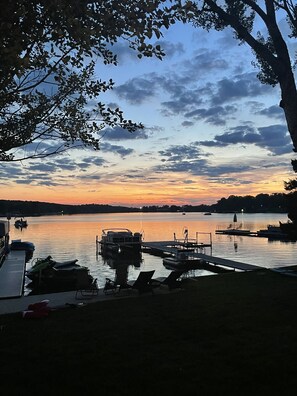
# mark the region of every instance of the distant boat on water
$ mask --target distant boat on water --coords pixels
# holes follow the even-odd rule
[[[14,224],[16,228],[26,228],[28,225],[27,220],[26,220],[22,217],[19,219],[15,220],[15,223]]]

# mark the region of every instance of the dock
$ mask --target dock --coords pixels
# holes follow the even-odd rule
[[[175,254],[179,251],[196,252],[203,251],[207,248],[212,249],[212,234],[207,232],[196,232],[196,238],[189,238],[188,232],[187,228],[184,232],[184,238],[178,239],[174,232],[174,240],[168,241],[144,242],[142,242],[142,246],[143,250],[150,250],[147,252],[151,253],[153,252],[160,255],[168,253],[171,254]],[[203,237],[208,237],[208,242],[200,242]]]
[[[244,271],[250,271],[259,270],[265,268],[259,266],[245,263],[228,259],[212,256],[200,253],[194,253],[193,256],[199,259],[202,259],[210,263],[221,266],[239,270]]]
[[[216,266],[222,266],[226,268],[230,268],[234,270],[247,271],[252,271],[262,269],[264,268],[259,266],[241,262],[205,254],[198,252],[198,250],[208,246],[207,245],[199,244],[199,246],[196,246],[195,250],[190,250],[191,254],[191,258],[203,260]],[[159,241],[157,242],[146,242],[142,244],[142,245],[147,253],[159,255],[164,255],[169,254],[174,255],[177,253],[178,247],[174,243],[174,241]]]
[[[25,271],[25,251],[11,251],[7,256],[4,261],[0,269],[0,299],[13,298],[21,297],[23,294],[24,281]]]
[[[186,243],[174,241],[167,241],[145,242],[142,243],[142,249],[147,252],[153,254],[160,255],[171,254],[173,255],[177,253],[177,251],[186,251],[191,253],[196,251],[201,250],[207,247],[211,248],[211,244],[207,244],[191,242],[187,241]]]
[[[214,232],[217,234],[232,235],[245,236],[254,237],[258,237],[258,235],[256,231],[245,230],[235,229],[218,229]]]

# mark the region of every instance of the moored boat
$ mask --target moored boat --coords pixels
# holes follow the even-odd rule
[[[10,245],[10,250],[21,250],[33,252],[35,249],[35,247],[33,243],[28,241],[23,241],[19,239],[17,240],[12,240],[11,244]]]
[[[128,229],[124,228],[112,228],[108,229],[103,229],[102,232],[101,239],[99,242],[101,246],[101,250],[106,252],[107,251],[111,251],[115,253],[129,253],[138,252],[141,250],[142,240],[142,234],[138,232],[134,233]]]
[[[10,230],[9,221],[0,221],[0,266],[5,257],[5,256],[9,250],[9,232]]]
[[[166,257],[163,260],[163,264],[166,268],[171,269],[180,269],[184,270],[197,269],[201,267],[202,265],[206,264],[206,261],[202,259],[195,258],[190,255],[191,252],[184,250],[186,251],[177,251],[175,255]]]
[[[30,260],[33,256],[33,253],[35,249],[35,245],[31,242],[27,241],[23,241],[20,239],[16,240],[12,240],[11,244],[9,245],[9,249],[12,251],[25,251],[26,257],[26,261]]]
[[[267,225],[267,228],[265,229],[261,229],[258,231],[257,232],[257,236],[260,237],[266,237],[274,239],[279,239],[288,238],[288,233],[284,232],[281,226],[271,225]]]
[[[23,219],[25,218],[19,218],[21,219],[17,219],[14,224],[16,228],[26,228],[28,225],[27,220]]]
[[[87,287],[92,283],[93,278],[89,274],[89,268],[77,264],[77,259],[61,262],[54,261],[50,255],[49,257],[37,259],[30,269],[26,271],[26,275],[34,284],[39,286],[42,285],[53,289],[60,288],[73,289]]]

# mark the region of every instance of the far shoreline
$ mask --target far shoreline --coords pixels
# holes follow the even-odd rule
[[[126,211],[120,212],[114,211],[116,212],[109,211],[111,212],[86,212],[68,213],[64,213],[59,212],[55,213],[47,213],[31,214],[13,215],[9,220],[13,218],[26,217],[35,217],[58,216],[63,216],[86,215],[95,215],[103,214],[101,215],[110,214],[121,214],[142,213],[142,214],[149,213],[157,213],[161,214],[168,213],[172,214],[173,213],[180,213],[182,212],[162,211],[144,211],[146,212],[138,211],[130,211],[132,212]],[[244,214],[273,214],[277,215],[278,214],[283,215],[288,213],[286,212],[276,212],[272,211],[266,212],[244,212]],[[212,212],[211,215],[222,214],[228,214],[241,213],[234,211],[229,211],[227,212]],[[204,211],[189,211],[185,213],[204,213]],[[0,219],[7,219],[7,215],[0,214]]]

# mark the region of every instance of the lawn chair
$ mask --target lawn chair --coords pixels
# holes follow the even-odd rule
[[[127,268],[124,267],[126,266],[120,266],[116,269],[115,280],[111,280],[110,278],[106,278],[106,282],[103,290],[105,294],[114,294],[124,289],[131,290],[131,287],[127,285],[127,281],[128,273]]]
[[[173,271],[166,277],[162,277],[154,279],[152,279],[153,284],[161,286],[162,285],[167,285],[169,289],[170,290],[178,288],[182,287],[181,286],[182,280],[178,278],[180,278],[184,272],[185,271]]]
[[[119,285],[114,281],[109,278],[106,278],[106,280],[105,285],[103,290],[105,294],[114,294],[119,291]]]
[[[133,290],[137,290],[140,294],[147,292],[152,292],[153,294],[153,290],[154,286],[152,282],[152,277],[155,271],[156,270],[151,270],[153,271],[141,271],[138,276],[138,278],[134,281],[129,281],[126,286],[131,289]],[[121,285],[120,290],[123,289]]]
[[[91,282],[89,286],[82,288],[78,288],[76,291],[75,299],[80,300],[78,299],[82,299],[91,298],[95,296],[98,296],[99,290],[97,283],[97,278]]]

